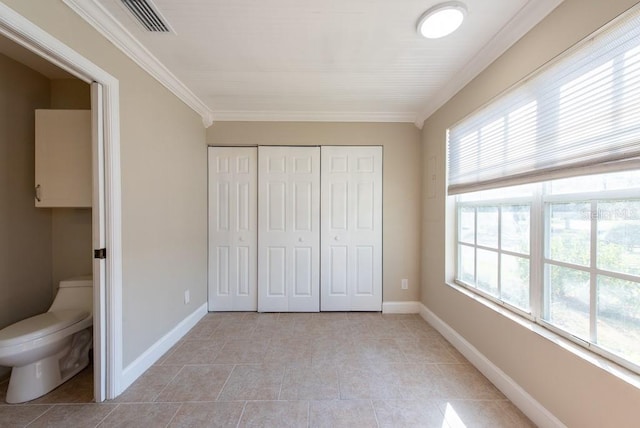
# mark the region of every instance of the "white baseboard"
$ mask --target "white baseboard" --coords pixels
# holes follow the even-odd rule
[[[161,338],[129,365],[123,369],[121,382],[120,384],[122,388],[119,394],[123,392],[173,346],[192,328],[207,314],[207,304],[205,303],[188,316],[175,327]]]
[[[388,314],[416,314],[420,313],[421,302],[413,301],[403,301],[399,302],[382,302],[382,312]]]
[[[529,394],[519,385],[463,337],[420,302],[419,312],[422,318],[436,329],[482,373],[501,391],[528,417],[539,427],[566,427],[564,424]]]

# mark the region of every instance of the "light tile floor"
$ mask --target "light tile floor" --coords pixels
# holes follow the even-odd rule
[[[445,428],[470,427],[534,427],[520,411],[440,335],[417,315],[384,315],[377,313],[325,313],[305,314],[211,313],[204,318],[178,343],[117,399],[99,404],[91,403],[92,379],[90,368],[44,397],[22,405],[0,404],[0,427],[240,427],[253,426],[276,427],[432,427]],[[0,401],[4,404],[7,382],[0,384]]]

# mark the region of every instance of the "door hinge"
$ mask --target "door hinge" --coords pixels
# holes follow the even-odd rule
[[[102,248],[100,249],[95,249],[94,252],[94,258],[97,259],[106,259],[106,248]]]

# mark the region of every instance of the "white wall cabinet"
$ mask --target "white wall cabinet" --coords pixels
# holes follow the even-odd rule
[[[355,146],[315,147],[261,146],[257,148],[245,147],[209,147],[209,311],[256,310],[266,312],[379,311],[382,305],[382,148]]]
[[[35,206],[40,207],[92,207],[92,201],[91,114],[90,110],[44,110],[40,109],[35,111],[35,179],[36,190]]]

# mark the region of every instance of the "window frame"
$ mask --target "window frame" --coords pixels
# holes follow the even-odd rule
[[[594,326],[598,321],[597,294],[597,282],[599,276],[636,282],[640,287],[640,276],[598,268],[597,264],[598,226],[598,204],[616,201],[640,201],[637,189],[602,190],[559,194],[553,194],[548,190],[550,181],[532,184],[532,196],[469,200],[459,201],[464,194],[448,196],[454,199],[454,260],[453,283],[514,313],[586,349],[640,375],[640,364],[627,359],[595,343]],[[461,246],[484,249],[515,256],[522,257],[522,254],[502,250],[501,241],[502,223],[501,218],[498,228],[498,249],[488,248],[477,244],[477,227],[474,229],[474,244],[460,240],[460,215],[462,207],[478,207],[485,206],[498,207],[500,213],[502,206],[524,205],[530,203],[529,269],[529,311],[524,310],[465,281],[460,279],[461,259]],[[590,286],[589,325],[589,340],[579,337],[547,320],[545,313],[548,307],[544,302],[549,294],[545,271],[548,264],[582,271],[588,273]],[[548,215],[549,207],[554,203],[573,203],[586,202],[590,204],[589,218],[590,224],[590,253],[589,265],[585,266],[551,259],[547,254],[546,249],[550,243],[549,228],[550,219]],[[474,278],[477,283],[477,258],[474,252]],[[477,210],[473,219],[477,226]],[[500,258],[498,258],[498,272],[500,272]],[[500,283],[497,290],[503,290]]]
[[[501,255],[504,254],[517,257],[526,258],[529,262],[529,277],[531,282],[533,268],[531,248],[531,241],[532,237],[530,234],[530,245],[529,254],[519,253],[502,249],[502,221],[501,214],[503,206],[516,206],[529,205],[530,209],[529,213],[530,229],[532,224],[531,220],[532,212],[532,197],[514,197],[502,199],[486,199],[475,201],[458,202],[458,194],[455,197],[455,247],[454,251],[455,257],[454,282],[497,304],[505,307],[513,312],[530,320],[535,321],[534,315],[530,312],[498,297],[493,295],[486,291],[464,281],[459,278],[459,271],[461,256],[460,248],[463,246],[469,247],[474,249],[474,279],[477,284],[477,250],[480,249],[494,252],[498,254],[498,290],[502,292],[501,281]],[[499,223],[498,226],[498,248],[492,248],[477,244],[477,208],[482,206],[494,207],[498,208]],[[461,206],[474,208],[474,243],[472,244],[460,240],[459,232],[460,208]],[[531,308],[532,300],[531,287],[529,287],[529,302]]]

